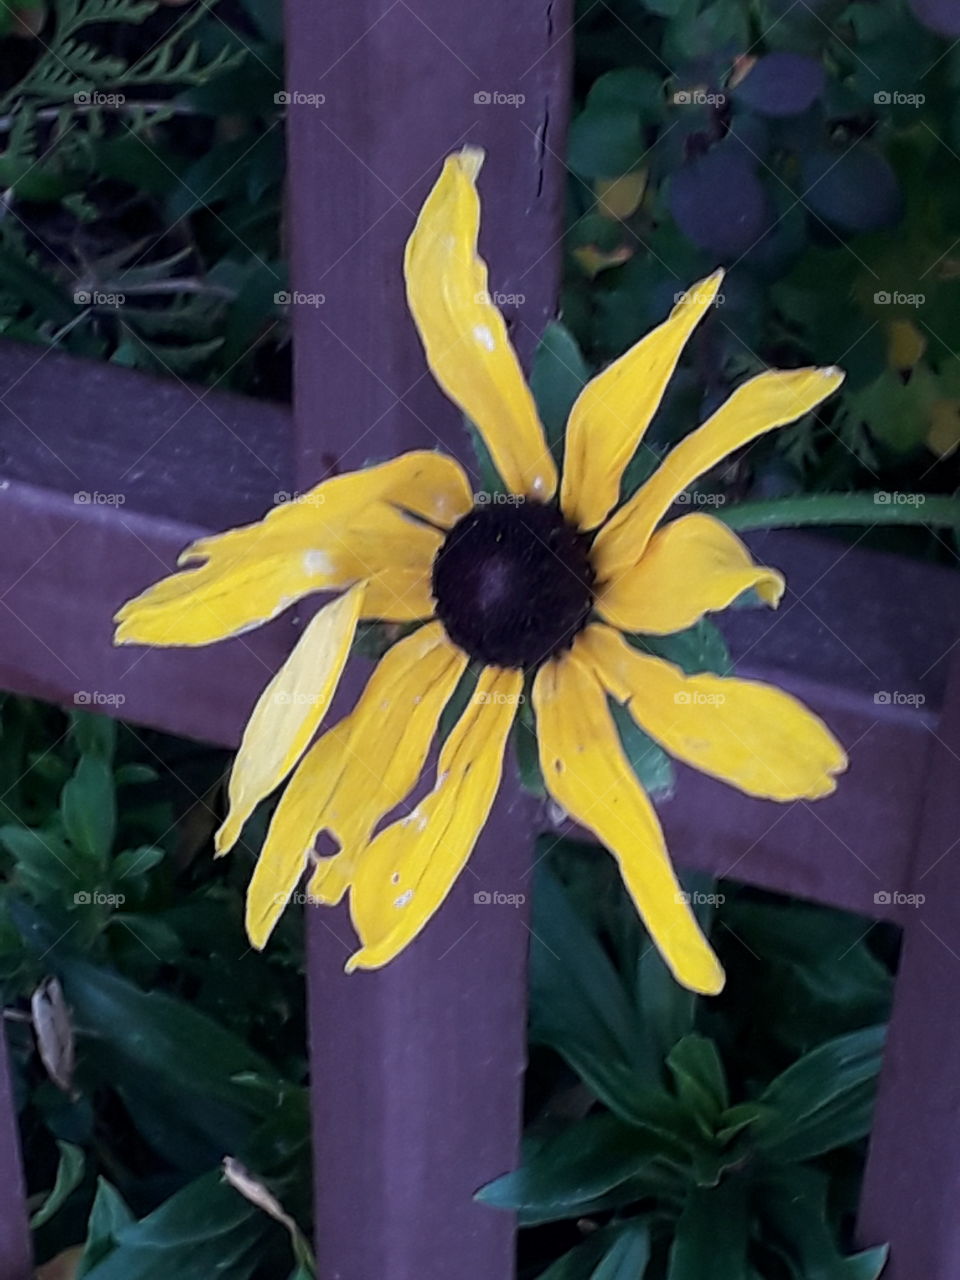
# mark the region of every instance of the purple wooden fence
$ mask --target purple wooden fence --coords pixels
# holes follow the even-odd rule
[[[566,105],[566,24],[553,30],[548,3],[488,5],[472,16],[449,0],[420,0],[412,7],[389,0],[333,6],[288,5],[288,88],[296,94],[324,94],[323,111],[305,107],[290,113],[292,289],[325,296],[324,305],[294,310],[296,473],[298,489],[320,480],[334,455],[346,470],[404,448],[443,445],[474,467],[458,417],[428,376],[404,300],[399,250],[445,154],[466,140],[487,147],[485,240],[491,262],[491,290],[524,297],[512,328],[528,354],[555,304],[563,173],[549,153]],[[316,1164],[316,1245],[320,1277],[341,1280],[488,1280],[513,1274],[513,1227],[509,1218],[473,1204],[472,1192],[516,1161],[524,1051],[524,970],[527,933],[520,912],[477,907],[472,894],[485,887],[519,892],[530,854],[530,824],[514,785],[506,785],[469,870],[423,940],[382,973],[343,975],[349,929],[344,913],[312,912],[310,982]],[[496,92],[524,99],[516,107],[487,102]]]
[[[123,694],[122,717],[214,743],[235,744],[246,711],[292,641],[287,620],[214,651],[134,652],[112,649],[110,618],[117,603],[159,575],[195,533],[258,517],[278,492],[312,484],[328,471],[437,441],[464,456],[457,418],[432,385],[403,305],[398,260],[416,208],[443,155],[467,140],[487,145],[485,249],[496,291],[526,298],[512,319],[517,344],[528,357],[555,296],[571,0],[490,1],[480,10],[454,0],[357,0],[316,5],[288,3],[289,90],[325,96],[322,108],[291,103],[289,121],[292,288],[326,298],[320,307],[295,307],[296,401],[293,427],[283,410],[10,344],[0,344],[0,686],[70,705],[78,692]],[[759,538],[763,557],[787,571],[792,593],[776,618],[739,614],[731,633],[744,668],[793,685],[818,707],[852,749],[853,765],[834,798],[817,805],[762,805],[687,771],[664,819],[677,861],[901,923],[906,942],[863,1199],[862,1243],[893,1239],[890,1280],[955,1280],[960,1264],[960,1223],[953,1209],[960,1117],[951,1061],[960,943],[960,880],[957,863],[960,692],[943,693],[960,610],[952,574],[810,538],[772,534]],[[535,819],[508,783],[470,870],[427,934],[385,973],[341,975],[348,939],[342,914],[312,912],[309,967],[316,1150],[317,1246],[320,1280],[508,1280],[513,1273],[511,1224],[507,1215],[473,1206],[471,1192],[515,1161],[523,1062],[526,926],[519,912],[476,908],[478,889],[524,890]],[[4,1056],[0,1057],[0,1280],[28,1280],[30,1253]],[[926,696],[921,708],[875,701],[883,692]],[[75,495],[122,494],[123,505],[103,507]],[[495,93],[524,97],[516,106],[484,100]],[[897,900],[907,893],[927,895],[919,909]]]

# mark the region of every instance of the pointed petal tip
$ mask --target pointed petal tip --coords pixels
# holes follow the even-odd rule
[[[674,964],[665,953],[661,952],[678,984],[698,995],[705,996],[716,996],[725,988],[726,974],[713,952],[708,948],[704,954],[689,958],[689,964]]]
[[[476,181],[482,168],[486,155],[484,148],[473,145],[465,145],[453,158],[468,178],[472,181]]]

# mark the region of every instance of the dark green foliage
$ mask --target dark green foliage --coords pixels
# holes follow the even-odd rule
[[[292,1235],[222,1178],[219,1166],[226,1155],[236,1158],[309,1231],[310,1164],[301,960],[295,925],[287,921],[268,958],[251,952],[242,930],[242,896],[251,863],[247,852],[217,864],[209,854],[225,757],[77,711],[71,716],[8,696],[0,712],[0,772],[4,822],[0,829],[0,978],[10,1051],[24,1140],[39,1260],[87,1240],[78,1274],[98,1280],[161,1280],[173,1275],[202,1280],[217,1272],[234,1280],[270,1280],[310,1261],[300,1232]]]
[[[156,0],[50,0],[38,40],[0,39],[0,181],[9,215],[0,220],[0,333],[168,376],[197,378],[281,398],[288,390],[282,296],[286,281],[279,240],[283,155],[282,54],[275,7],[255,3],[231,5],[225,20],[214,5],[164,6]]]
[[[886,1259],[884,1248],[853,1254],[848,1234],[883,1047],[892,977],[861,922],[840,913],[781,902],[725,883],[691,882],[688,888],[713,918],[712,936],[731,972],[730,988],[720,1000],[700,1000],[676,985],[643,931],[602,850],[568,843],[553,848],[540,864],[534,900],[530,1037],[535,1050],[528,1082],[529,1116],[522,1167],[481,1190],[481,1201],[518,1212],[525,1234],[523,1276],[552,1280],[589,1280],[613,1276],[642,1280],[757,1280],[876,1280]]]
[[[666,313],[677,295],[719,264],[729,268],[719,303],[695,336],[676,380],[681,384],[659,411],[648,439],[660,452],[706,415],[728,389],[765,365],[838,364],[849,371],[846,386],[818,414],[759,443],[711,479],[723,502],[777,498],[806,490],[865,488],[952,492],[958,485],[955,445],[960,439],[960,373],[956,358],[960,291],[954,261],[960,221],[955,92],[960,61],[944,37],[952,34],[947,5],[899,0],[790,6],[774,0],[619,0],[611,6],[583,4],[579,13],[575,110],[568,151],[570,168],[564,320],[591,364],[597,367],[620,354]],[[945,545],[930,538],[924,547],[934,555]]]

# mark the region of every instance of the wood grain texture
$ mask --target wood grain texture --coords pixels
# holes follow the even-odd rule
[[[476,472],[459,416],[433,385],[404,302],[401,255],[421,202],[448,152],[468,142],[485,146],[489,155],[480,181],[485,213],[480,245],[491,267],[491,291],[518,298],[504,309],[521,353],[528,358],[555,304],[563,172],[558,156],[569,81],[569,7],[566,3],[494,4],[477,11],[446,0],[356,0],[352,5],[288,5],[288,89],[294,94],[324,94],[324,105],[289,109],[292,289],[325,297],[322,305],[294,307],[297,486],[410,448],[443,445]],[[344,976],[341,968],[352,943],[345,917],[325,909],[311,910],[310,993],[316,1184],[316,1247],[321,1280],[506,1280],[514,1271],[513,1219],[472,1202],[474,1190],[516,1162],[525,1048],[525,961],[528,935],[524,910],[474,902],[476,891],[523,892],[534,826],[510,770],[486,832],[448,902],[415,945],[382,973]],[[496,93],[524,99],[511,105],[494,101]]]

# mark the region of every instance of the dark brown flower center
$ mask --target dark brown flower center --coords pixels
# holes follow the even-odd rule
[[[438,615],[451,639],[478,662],[507,668],[531,668],[570,645],[587,620],[592,607],[594,578],[586,539],[565,521],[557,506],[493,494],[487,503],[477,505],[450,530],[434,561],[432,584]]]

